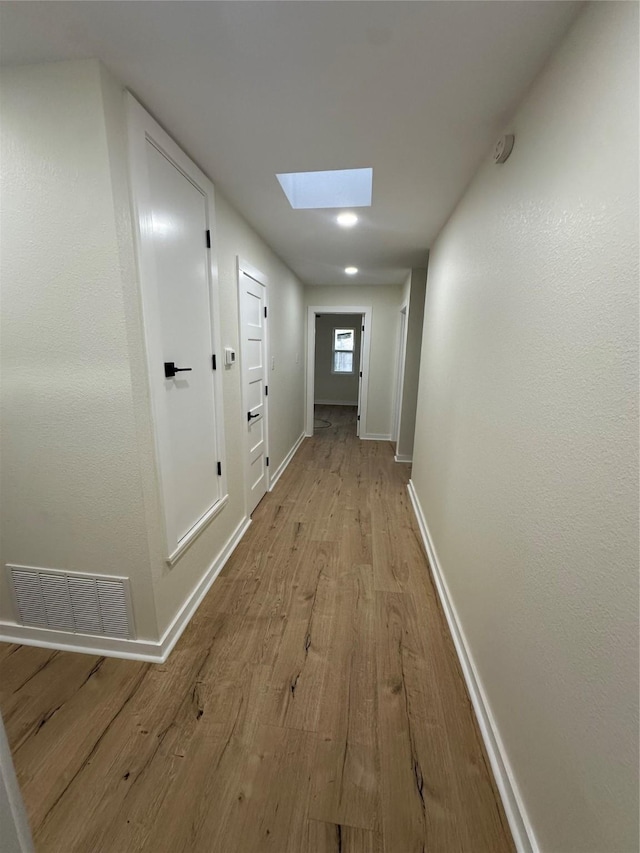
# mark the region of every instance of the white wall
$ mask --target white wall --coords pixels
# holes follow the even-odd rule
[[[135,416],[120,250],[116,225],[100,67],[94,60],[7,69],[2,71],[2,203],[0,220],[2,297],[2,567],[5,563],[130,576],[137,627],[141,637],[157,637]],[[1,574],[0,619],[10,621],[12,616],[3,570]]]
[[[157,642],[245,518],[242,431],[240,368],[222,370],[229,503],[171,569],[166,562],[151,418],[139,290],[131,226],[123,86],[94,60],[12,68],[2,73],[2,363],[3,425],[1,562],[130,576],[138,637]],[[277,468],[304,430],[304,297],[302,285],[219,193],[216,197],[216,247],[219,271],[222,345],[238,348],[237,254],[269,276],[271,353],[276,367],[269,372],[272,471]],[[12,623],[13,615],[6,586],[0,590],[0,622]],[[180,143],[179,128],[166,130]]]
[[[345,314],[326,314],[316,316],[314,400],[319,403],[325,402],[357,405],[358,399],[359,384],[361,325],[361,315]],[[355,328],[353,374],[336,374],[332,372],[333,362],[333,332],[335,328]]]
[[[638,418],[638,4],[589,3],[505,130],[516,134],[514,152],[506,164],[496,167],[488,156],[430,253],[413,480],[462,627],[541,851],[552,853],[630,853],[638,850]]]
[[[370,366],[368,393],[368,412],[365,434],[390,438],[396,377],[398,314],[401,303],[402,286],[375,286],[341,285],[337,286],[306,286],[305,291],[306,306],[341,306],[345,305],[372,306],[372,320]]]

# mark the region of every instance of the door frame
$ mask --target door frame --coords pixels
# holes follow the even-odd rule
[[[307,364],[305,433],[308,438],[314,435],[314,394],[315,372],[315,319],[317,314],[358,314],[362,316],[364,328],[361,334],[361,353],[360,370],[362,375],[359,379],[359,413],[360,417],[358,434],[361,438],[367,436],[366,424],[367,419],[369,366],[370,362],[370,346],[372,315],[372,305],[359,306],[339,305],[312,305],[308,307],[307,328]]]
[[[158,365],[162,363],[163,348],[159,325],[160,311],[155,288],[156,268],[152,244],[153,230],[151,195],[146,156],[147,143],[151,144],[175,166],[178,171],[202,193],[206,200],[206,227],[209,232],[210,248],[207,267],[211,336],[211,353],[219,361],[221,341],[215,217],[215,190],[211,181],[141,105],[128,90],[125,94],[133,234],[140,285],[140,304],[147,386],[151,405],[150,426],[154,441],[155,473],[155,491],[143,480],[146,507],[160,506],[160,520],[165,548],[164,558],[172,567],[190,545],[228,503],[222,378],[220,369],[211,371],[215,425],[215,449],[221,465],[218,499],[202,517],[176,544],[169,536],[169,516],[172,498],[163,472],[166,468],[168,455],[167,438],[159,423],[164,406],[157,379]],[[150,524],[157,523],[155,517],[148,508],[147,515]]]
[[[408,310],[408,304],[406,301],[401,307],[399,313],[400,323],[399,334],[398,357],[396,377],[396,386],[392,440],[396,445],[396,452],[399,439],[401,421],[401,414],[403,399],[403,393],[404,377],[406,361]]]
[[[247,407],[243,368],[244,364],[243,346],[241,293],[240,274],[243,273],[265,288],[265,298],[264,303],[268,313],[265,318],[264,335],[265,385],[269,385],[268,377],[270,372],[269,363],[270,354],[269,339],[269,282],[267,276],[240,256],[236,255],[236,265],[238,312],[238,327],[240,380],[242,407],[242,414],[246,412]],[[248,454],[248,433],[245,438],[243,452],[244,490],[244,501],[245,515],[248,515],[249,495],[247,462]],[[270,453],[269,412],[270,398],[266,393],[264,404],[265,456],[269,459]],[[270,487],[270,465],[266,464],[266,494]],[[243,418],[242,423],[243,432],[245,424]]]

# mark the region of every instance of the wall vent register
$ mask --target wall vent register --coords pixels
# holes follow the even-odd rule
[[[135,639],[130,599],[128,579],[108,576],[95,576],[76,573],[17,566],[7,566],[17,622],[22,625],[85,634],[108,636],[127,639]]]

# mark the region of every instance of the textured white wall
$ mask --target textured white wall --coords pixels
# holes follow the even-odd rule
[[[506,164],[496,167],[488,157],[432,249],[429,267],[413,478],[445,576],[541,849],[550,853],[628,853],[638,849],[638,420],[638,7],[636,3],[589,3],[505,130],[516,133],[514,152]]]
[[[1,562],[130,576],[137,627],[141,638],[157,636],[136,432],[119,241],[116,226],[100,68],[95,60],[6,69],[2,74],[2,201],[0,230],[2,241],[2,546]],[[0,596],[0,619],[13,619],[5,586]]]
[[[369,382],[368,389],[368,413],[365,431],[369,434],[390,436],[396,377],[398,318],[402,295],[402,285],[374,286],[341,285],[337,286],[309,286],[305,288],[306,306],[372,305],[372,321]]]
[[[346,403],[357,404],[359,387],[359,369],[361,326],[361,315],[353,315],[327,314],[316,317],[316,336],[314,396],[316,401],[326,400]],[[333,355],[333,330],[338,327],[355,328],[354,373],[342,375],[332,373]]]

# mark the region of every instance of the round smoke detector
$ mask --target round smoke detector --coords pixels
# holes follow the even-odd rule
[[[513,134],[507,134],[499,139],[495,146],[494,153],[494,163],[503,163],[507,160],[511,153],[513,148],[515,138]]]

